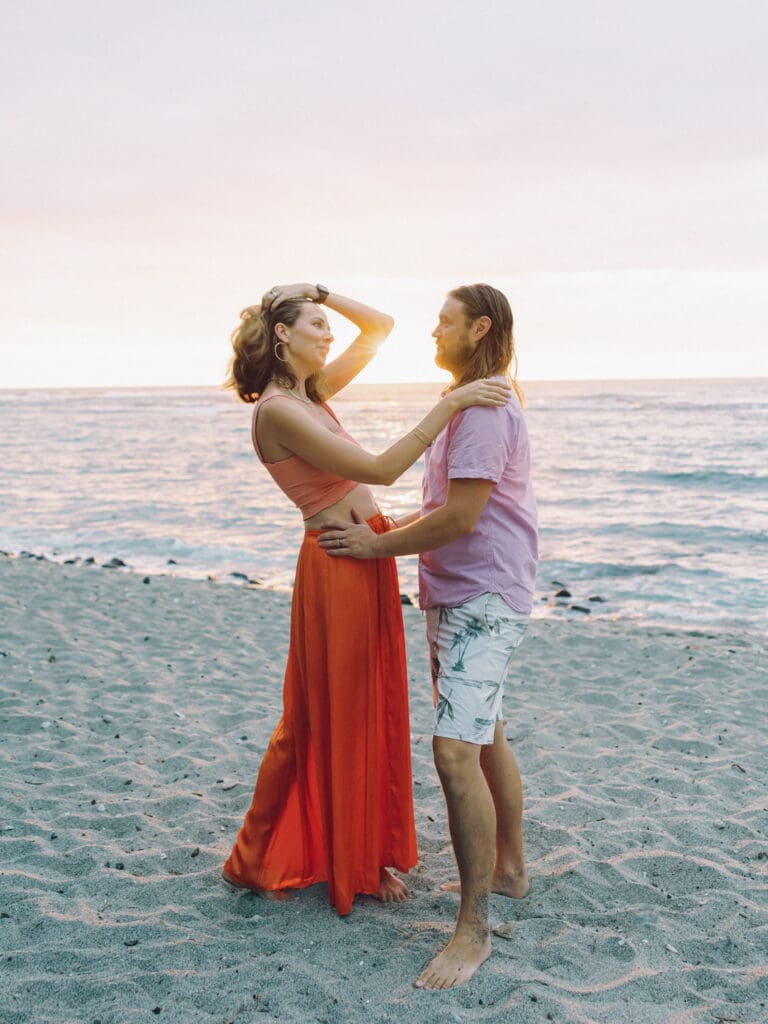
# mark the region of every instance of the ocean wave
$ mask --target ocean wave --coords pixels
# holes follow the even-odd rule
[[[724,470],[707,470],[673,471],[649,470],[645,471],[620,471],[619,476],[623,481],[653,483],[665,486],[691,487],[729,491],[757,491],[768,490],[768,476],[751,473],[740,473]]]
[[[640,524],[618,521],[591,527],[592,536],[620,536],[630,533],[636,537],[642,537],[655,540],[674,540],[683,544],[696,546],[708,543],[720,549],[722,544],[739,545],[765,544],[768,540],[768,530],[748,530],[711,524],[694,524],[682,522],[678,523],[661,520],[656,522]],[[562,530],[561,532],[567,535],[568,531]]]
[[[691,568],[674,561],[669,561],[642,563],[624,563],[593,561],[574,561],[553,559],[542,561],[539,572],[541,578],[551,575],[561,578],[565,576],[575,579],[624,578],[676,574],[680,576],[700,579],[707,578],[715,579],[721,577],[722,573],[710,568]]]

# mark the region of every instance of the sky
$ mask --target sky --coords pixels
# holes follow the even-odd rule
[[[439,380],[430,333],[446,290],[464,282],[489,281],[512,301],[522,380],[768,376],[768,6],[761,0],[699,0],[620,2],[605,0],[343,2],[274,4],[250,0],[134,0],[133,4],[29,1],[6,7],[0,53],[0,275],[0,388],[219,384],[225,375],[231,331],[241,310],[274,284],[317,281],[393,314],[395,331],[361,381]],[[333,317],[338,346],[354,335],[348,324]]]

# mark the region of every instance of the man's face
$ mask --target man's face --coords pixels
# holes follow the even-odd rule
[[[439,314],[438,323],[432,333],[436,343],[435,361],[436,365],[451,372],[455,378],[459,376],[473,354],[476,346],[470,341],[469,326],[465,317],[465,310],[462,303],[449,296],[444,302]]]

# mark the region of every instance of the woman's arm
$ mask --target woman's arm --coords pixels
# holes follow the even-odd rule
[[[326,364],[324,372],[330,396],[334,395],[354,379],[371,360],[380,345],[391,332],[394,325],[393,318],[362,303],[330,291],[325,298],[323,304],[348,319],[359,329],[360,333],[340,355]],[[278,304],[288,298],[305,297],[313,301],[319,301],[320,293],[316,285],[305,283],[276,286],[265,293],[261,300],[263,308],[268,308],[274,303]]]
[[[371,360],[376,353],[380,344],[386,339],[393,329],[394,321],[392,317],[354,300],[331,292],[325,300],[325,305],[354,323],[361,332],[344,351],[338,356],[326,364],[324,372],[330,395],[334,395],[352,381]]]
[[[379,455],[374,455],[320,426],[310,412],[293,401],[268,402],[260,413],[262,429],[272,431],[287,450],[320,469],[344,478],[367,484],[391,484],[418,459],[455,413],[472,405],[504,406],[512,394],[507,385],[494,380],[479,380],[456,389],[440,400],[418,425]]]

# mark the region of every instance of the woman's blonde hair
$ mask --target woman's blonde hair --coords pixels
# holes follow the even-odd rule
[[[278,385],[292,389],[299,381],[287,362],[279,354],[282,343],[274,331],[278,324],[293,326],[298,319],[304,305],[311,300],[302,297],[283,300],[276,309],[262,309],[261,305],[253,305],[245,308],[240,315],[240,323],[230,335],[233,352],[224,386],[234,390],[244,402],[253,403],[257,400],[269,382],[274,380]],[[306,379],[306,394],[313,402],[322,402],[327,396],[324,374],[320,370]]]
[[[478,344],[460,380],[456,381],[455,387],[480,379],[502,374],[507,377],[522,406],[524,401],[523,392],[516,379],[518,368],[513,329],[513,314],[508,300],[502,292],[490,285],[480,283],[472,285],[462,286],[449,291],[448,295],[462,303],[467,326],[483,315],[491,320],[491,328]]]

